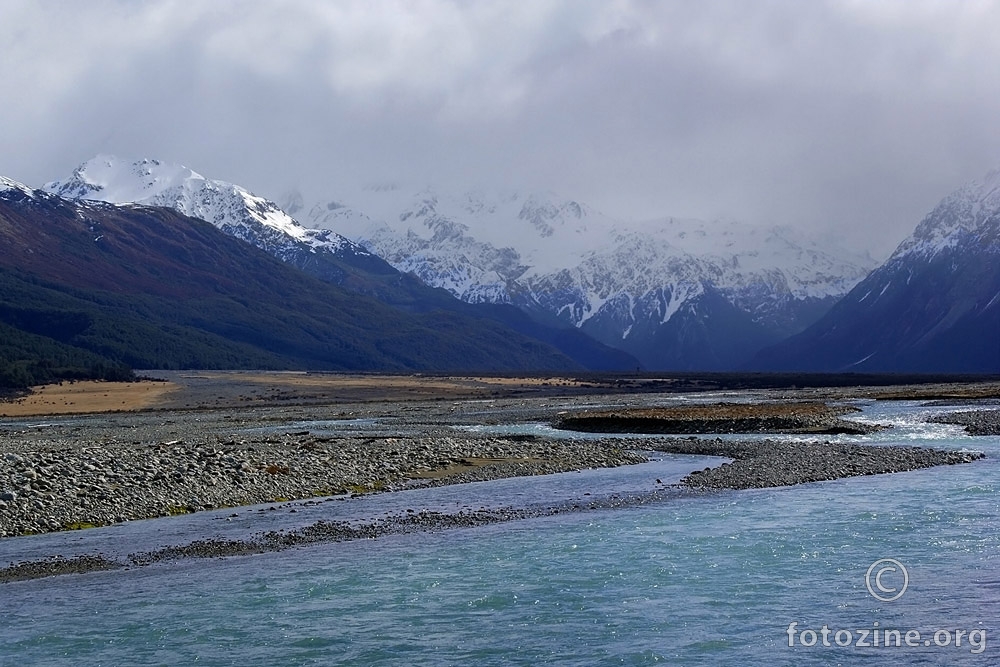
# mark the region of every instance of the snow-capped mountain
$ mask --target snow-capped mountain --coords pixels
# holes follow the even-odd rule
[[[32,189],[25,185],[17,181],[15,181],[6,177],[0,176],[0,193],[12,191],[18,191],[30,197],[34,196]]]
[[[500,326],[559,349],[584,368],[607,370],[635,367],[636,360],[627,354],[594,341],[581,332],[533,320],[513,307],[501,308],[492,306],[474,307],[399,271],[377,255],[330,229],[314,229],[303,226],[290,215],[301,211],[301,203],[292,198],[287,201],[288,211],[234,184],[208,179],[185,167],[148,159],[131,162],[108,156],[99,156],[80,166],[68,180],[49,183],[45,187],[48,192],[67,198],[168,207],[187,215],[208,221],[224,232],[245,241],[318,278],[376,299],[412,314],[439,311],[453,313],[457,327],[468,317],[495,321]]]
[[[803,333],[760,354],[754,365],[762,368],[800,370],[1000,372],[1000,171],[993,171],[981,180],[967,184],[943,199],[883,265],[858,285],[826,315]]]
[[[980,237],[987,228],[996,224],[995,218],[1000,209],[1000,169],[989,172],[983,179],[970,182],[944,198],[937,206],[916,228],[912,235],[900,244],[886,264],[890,264],[908,256],[932,258],[950,248],[965,244]]]
[[[723,368],[748,358],[761,346],[802,330],[876,266],[872,258],[826,247],[783,228],[757,229],[731,221],[710,222],[669,218],[633,224],[612,218],[576,201],[561,199],[550,193],[534,194],[472,192],[450,197],[427,189],[415,192],[396,185],[383,185],[308,206],[297,192],[284,198],[311,226],[338,230],[386,259],[392,265],[469,302],[511,303],[540,317],[555,318],[634,355],[650,368]]]
[[[400,270],[414,274],[468,302],[517,303],[523,292],[523,278],[574,265],[589,248],[602,243],[613,220],[574,202],[558,202],[553,196],[508,194],[489,196],[477,191],[457,197],[443,197],[428,189],[413,193],[393,184],[368,187],[348,200],[331,200],[303,208],[303,219],[317,228],[335,229],[364,245]],[[293,205],[302,196],[294,193],[281,199]]]
[[[439,292],[463,311],[430,310],[410,313],[308,275],[211,225],[167,207],[69,199],[3,179],[0,186],[0,386],[16,386],[64,378],[122,378],[128,366],[143,368],[250,368],[376,371],[580,371],[584,366],[544,341],[469,311],[476,308]],[[610,349],[615,357],[628,356]]]
[[[100,155],[79,166],[68,179],[47,183],[43,189],[64,198],[169,207],[189,216],[208,221],[226,233],[241,239],[288,263],[299,266],[331,259],[349,263],[378,261],[363,247],[330,230],[309,229],[300,224],[275,204],[231,183],[209,179],[186,167],[150,159],[130,161],[109,155]],[[346,274],[343,267],[327,262],[325,267],[332,282],[341,282]]]

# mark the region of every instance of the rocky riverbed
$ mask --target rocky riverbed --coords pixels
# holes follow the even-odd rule
[[[904,470],[970,461],[974,455],[915,448],[793,443],[749,439],[739,442],[705,439],[663,438],[635,441],[613,436],[562,438],[475,433],[471,425],[552,419],[555,413],[579,415],[572,407],[593,402],[589,399],[394,403],[342,406],[312,406],[186,411],[170,410],[0,422],[0,537],[82,528],[211,509],[334,495],[368,493],[417,485],[438,485],[638,463],[645,460],[638,448],[733,458],[733,464],[691,476],[685,483],[698,488],[755,488]],[[753,422],[817,430],[842,426],[840,416],[853,408],[792,401],[751,404],[716,404],[669,410],[655,408],[658,420],[665,415],[697,424],[730,430]],[[614,409],[631,417],[649,412],[629,405]],[[978,424],[1000,413],[975,413]],[[853,428],[872,428],[852,421]]]
[[[840,416],[859,411],[856,407],[845,405],[830,405],[820,402],[773,402],[769,403],[724,403],[648,408],[632,408],[608,410],[591,410],[559,416],[553,423],[558,428],[584,432],[605,433],[627,432],[657,434],[724,433],[785,434],[812,434],[821,435],[870,433],[878,430],[878,426],[842,420]]]
[[[141,443],[86,443],[81,446],[52,442],[13,450],[9,441],[0,457],[0,537],[97,526],[137,519],[168,516],[210,509],[314,497],[388,490],[414,484],[458,481],[551,473],[642,462],[646,459],[615,441],[603,442],[454,436],[371,438],[320,437],[303,433],[225,441],[215,437]]]
[[[663,485],[649,492],[626,496],[596,497],[584,503],[560,503],[542,506],[466,509],[450,512],[426,511],[399,513],[361,522],[321,521],[293,530],[268,531],[243,539],[204,539],[119,557],[91,554],[70,558],[57,557],[16,563],[0,569],[0,583],[64,574],[126,568],[185,558],[209,558],[273,552],[308,544],[373,538],[402,533],[472,527],[555,514],[625,506],[661,500],[664,494],[681,492]],[[848,445],[831,443],[782,442],[770,440],[728,441],[723,439],[667,438],[641,441],[650,450],[681,454],[726,456],[733,462],[691,473],[681,481],[681,487],[702,490],[763,488],[972,462],[983,454],[910,447]],[[541,474],[588,467],[618,465],[646,460],[642,455],[627,449],[627,440],[613,439],[588,442],[570,440],[482,438],[452,441],[443,449],[419,439],[403,445],[399,439],[381,443],[349,441],[352,453],[366,452],[351,461],[358,479],[376,480],[365,488],[378,489],[380,479],[408,479],[397,475],[410,466],[390,464],[393,473],[387,477],[386,469],[366,467],[360,461],[380,458],[379,445],[429,464],[416,472],[426,483],[439,484],[479,481],[515,475]],[[325,475],[297,474],[310,464],[327,471],[334,458],[336,467],[344,468],[347,457],[330,455],[330,450],[319,445],[308,448],[306,458],[276,447],[261,456],[257,445],[240,456],[220,454],[231,468],[241,461],[254,461],[247,470],[239,463],[238,484],[213,484],[213,497],[244,498],[250,488],[265,496],[275,491],[266,466],[262,463],[282,454],[288,463],[287,479],[334,479],[329,472]],[[110,515],[132,512],[136,519],[143,508],[169,506],[168,497],[177,495],[178,484],[159,493],[105,493],[106,499],[129,498],[137,502],[132,510],[119,499]],[[198,449],[174,445],[169,445],[171,455],[191,462],[203,459]],[[492,459],[483,465],[472,455],[485,449],[492,454],[519,454],[522,459]],[[129,457],[117,456],[119,477],[126,470],[121,462]],[[309,487],[294,483],[282,492]],[[26,516],[27,525],[44,530],[47,524],[32,524]],[[213,467],[194,462],[195,469]],[[148,498],[160,498],[158,505]],[[184,512],[202,508],[187,507]]]
[[[951,424],[963,426],[969,435],[980,436],[990,436],[1000,435],[1000,409],[989,409],[958,412],[935,416],[928,420],[938,423]]]
[[[728,457],[731,463],[692,473],[673,491],[762,488],[971,462],[981,454],[910,447],[779,441],[749,436],[745,439],[669,437],[631,439],[613,435],[559,437],[493,432],[488,429],[512,423],[542,423],[594,410],[594,405],[640,417],[649,398],[612,395],[597,397],[478,399],[255,407],[244,409],[158,410],[100,415],[0,420],[0,537],[85,528],[217,508],[387,491],[419,485],[440,485],[640,463],[648,451]],[[147,564],[171,558],[228,555],[276,550],[314,541],[334,541],[409,531],[478,525],[561,512],[586,510],[588,506],[497,509],[395,516],[368,524],[327,523],[235,541],[199,541],[110,561],[97,555],[19,563],[0,571],[0,581]],[[812,402],[770,400],[744,404],[699,405],[680,416],[689,427],[727,432],[754,426],[823,434],[829,428],[877,428],[840,419],[853,408]],[[948,416],[966,423],[995,428],[1000,411],[973,411]],[[658,407],[654,417],[678,420],[678,413]],[[640,497],[615,502],[643,502]]]

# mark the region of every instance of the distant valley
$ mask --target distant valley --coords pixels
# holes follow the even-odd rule
[[[312,202],[292,191],[275,203],[234,184],[206,178],[181,165],[99,156],[39,191],[7,178],[0,179],[0,283],[0,386],[15,386],[72,377],[128,377],[130,368],[295,368],[397,371],[499,370],[877,372],[1000,373],[1000,175],[996,172],[947,196],[881,266],[868,257],[784,228],[757,229],[734,221],[711,222],[670,218],[641,222],[620,221],[575,201],[544,194],[466,192],[460,195],[382,186]]]

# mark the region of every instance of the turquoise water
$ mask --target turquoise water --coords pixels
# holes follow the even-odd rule
[[[919,443],[987,451],[991,458],[969,465],[749,492],[667,494],[655,502],[616,509],[581,512],[476,528],[316,546],[260,556],[172,563],[109,573],[93,573],[0,586],[0,665],[47,664],[319,664],[541,664],[572,665],[999,664],[1000,660],[1000,499],[997,487],[1000,439],[964,437],[957,428],[921,423],[921,414],[942,411],[906,403],[869,405],[863,418],[897,422],[899,429],[866,437],[865,441]],[[462,505],[493,490],[499,503],[575,497],[584,490],[625,494],[650,487],[676,458],[652,465],[417,492],[323,505],[309,511],[375,513],[412,504]],[[898,559],[910,577],[903,597],[880,603],[866,590],[865,570],[881,557]],[[175,539],[168,519],[108,530],[114,541]],[[856,647],[877,622],[879,630],[920,631],[916,647]],[[0,557],[26,553],[29,537],[0,543]],[[44,536],[71,551],[82,543],[76,535]],[[955,647],[955,630],[963,630],[962,645]],[[246,510],[247,529],[259,527]],[[850,631],[851,646],[836,646]],[[305,521],[306,510],[285,519]],[[824,624],[830,646],[822,646]],[[887,574],[886,586],[900,584]]]

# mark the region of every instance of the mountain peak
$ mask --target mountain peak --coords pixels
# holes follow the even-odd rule
[[[672,218],[635,222],[609,216],[578,201],[543,191],[501,191],[479,188],[466,191],[391,189],[344,193],[305,207],[308,225],[338,229],[381,256],[393,266],[470,303],[490,302],[515,305],[534,315],[577,328],[608,345],[630,352],[650,367],[718,367],[744,352],[744,342],[800,330],[874,268],[874,261],[777,227],[765,229],[730,220],[709,221]],[[691,348],[691,361],[683,350],[669,358],[659,352],[673,344],[671,338],[698,342],[712,326],[720,348],[734,341],[733,349],[717,357]]]
[[[34,191],[26,185],[15,180],[0,176],[0,193],[7,191],[18,191],[30,197],[34,197]]]
[[[1000,171],[991,171],[985,178],[968,183],[941,200],[888,260],[850,291],[836,306],[807,330],[760,354],[753,365],[769,370],[815,371],[996,373],[1000,368],[1000,244]]]
[[[897,259],[911,254],[930,257],[960,242],[963,238],[976,233],[989,221],[1000,213],[1000,168],[989,171],[982,179],[974,180],[959,188],[943,199],[918,225],[912,235],[901,243],[890,259]]]
[[[114,203],[140,203],[147,202],[175,188],[196,189],[208,179],[183,165],[167,163],[154,159],[147,158],[131,161],[108,154],[100,154],[78,166],[68,180],[48,183],[44,186],[45,190],[66,198],[99,200]]]
[[[103,201],[116,204],[135,203],[172,208],[186,215],[202,219],[230,234],[258,246],[280,257],[291,244],[305,244],[312,252],[325,251],[337,254],[346,250],[353,254],[368,255],[366,251],[340,235],[328,230],[315,230],[304,227],[273,202],[257,196],[240,186],[223,181],[209,179],[185,166],[148,158],[131,161],[112,155],[102,154],[82,163],[66,181],[53,181],[44,186],[47,191],[66,198]]]

